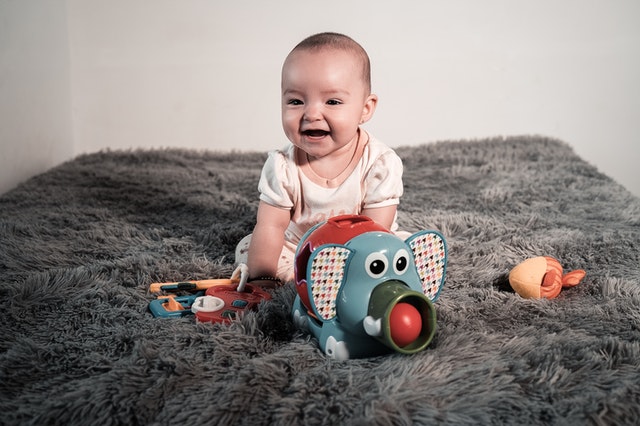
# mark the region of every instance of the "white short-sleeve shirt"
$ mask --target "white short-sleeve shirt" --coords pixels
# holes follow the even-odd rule
[[[328,188],[315,183],[303,173],[296,161],[296,148],[292,145],[270,152],[263,168],[259,184],[260,200],[273,206],[291,211],[291,221],[285,233],[285,239],[297,245],[305,232],[313,226],[334,216],[346,214],[360,214],[364,208],[376,208],[397,205],[403,193],[402,173],[403,169],[402,161],[394,151],[373,137],[369,137],[368,142],[364,148],[362,154],[353,171],[342,184],[336,187]],[[391,231],[397,230],[395,217]]]

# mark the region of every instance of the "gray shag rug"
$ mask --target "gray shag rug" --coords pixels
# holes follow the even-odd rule
[[[275,291],[273,300],[231,325],[198,324],[192,317],[159,320],[148,312],[150,282],[228,277],[232,271],[234,246],[253,228],[257,203],[257,181],[266,153],[221,153],[180,150],[110,151],[81,156],[32,179],[0,198],[0,424],[116,425],[155,424],[401,425],[420,424],[633,424],[640,419],[640,200],[576,155],[566,143],[547,138],[526,136],[473,141],[445,142],[397,149],[405,164],[405,193],[400,206],[399,223],[404,230],[437,229],[446,236],[450,252],[445,286],[436,304],[438,329],[429,348],[412,356],[398,354],[340,362],[327,359],[311,338],[295,329],[289,315],[295,292],[291,284]],[[566,269],[586,269],[586,280],[552,300],[525,300],[508,288],[507,273],[524,259],[542,255],[557,257]]]

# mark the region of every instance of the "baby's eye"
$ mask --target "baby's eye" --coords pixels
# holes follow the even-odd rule
[[[291,99],[287,101],[287,105],[301,105],[304,103],[301,100],[297,99]]]
[[[338,105],[342,104],[342,102],[336,99],[330,99],[332,100],[328,100],[327,103],[329,105]]]

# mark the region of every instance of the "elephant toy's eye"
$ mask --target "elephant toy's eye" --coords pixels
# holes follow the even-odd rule
[[[387,268],[387,260],[385,256],[381,253],[376,252],[368,255],[365,261],[365,267],[368,274],[370,276],[373,278],[378,278],[382,276],[386,272]]]
[[[406,272],[409,260],[409,256],[407,250],[401,249],[394,255],[394,264],[393,262],[395,272],[400,275]]]

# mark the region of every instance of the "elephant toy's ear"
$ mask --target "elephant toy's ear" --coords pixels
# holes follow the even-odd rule
[[[320,247],[312,253],[311,259],[308,265],[307,275],[309,279],[309,284],[308,289],[314,312],[319,320],[324,321],[328,321],[332,319],[336,316],[336,300],[345,277],[345,272],[350,258],[351,250],[346,247],[339,245],[326,245]]]
[[[422,284],[423,293],[434,302],[438,297],[441,289],[444,284],[446,268],[447,254],[446,242],[441,234],[435,231],[420,231],[407,239],[406,242],[412,249],[415,260],[415,265]]]

